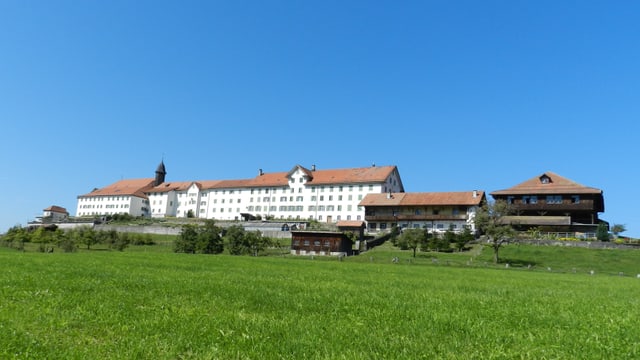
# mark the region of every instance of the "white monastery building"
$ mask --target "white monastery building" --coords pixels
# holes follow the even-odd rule
[[[166,167],[162,161],[157,168],[155,178],[121,180],[113,184],[78,197],[77,216],[95,216],[127,213],[133,216],[158,217],[193,217],[222,220],[263,219],[312,219],[324,222],[335,222],[343,220],[364,220],[365,210],[360,203],[368,193],[403,193],[404,189],[397,166],[375,166],[356,168],[320,170],[313,165],[310,169],[297,165],[287,172],[266,173],[260,170],[257,176],[249,179],[165,182]]]

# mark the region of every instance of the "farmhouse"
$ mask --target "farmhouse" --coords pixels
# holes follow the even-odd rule
[[[595,233],[599,223],[604,221],[599,219],[598,212],[604,212],[604,204],[603,191],[599,189],[582,185],[552,172],[547,172],[504,190],[495,191],[491,193],[494,199],[505,201],[510,204],[515,212],[515,215],[504,218],[521,231],[531,228],[537,228],[543,231]]]
[[[385,231],[396,225],[402,228],[421,228],[436,232],[444,232],[450,229],[457,232],[461,231],[465,228],[469,228],[472,232],[476,232],[474,220],[478,208],[486,198],[484,191],[475,190],[464,192],[398,193],[374,194],[367,195],[359,204],[365,207],[365,219],[368,224],[368,232]]]

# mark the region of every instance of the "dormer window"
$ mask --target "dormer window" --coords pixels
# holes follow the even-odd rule
[[[540,178],[540,182],[543,184],[547,184],[551,183],[551,181],[550,177],[546,175],[542,175]]]

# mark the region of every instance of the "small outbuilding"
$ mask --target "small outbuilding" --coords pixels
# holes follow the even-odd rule
[[[292,236],[291,251],[291,255],[326,255],[343,256],[352,254],[352,241],[343,232],[317,231],[291,231]]]
[[[366,224],[364,221],[352,220],[344,220],[342,221],[338,221],[336,225],[341,232],[353,232],[356,236],[357,240],[363,240]]]

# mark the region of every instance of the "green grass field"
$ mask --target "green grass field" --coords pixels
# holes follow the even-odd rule
[[[514,266],[490,266],[491,253],[479,249],[461,254],[421,254],[416,258],[387,246],[341,261],[331,258],[299,258],[288,256],[237,257],[226,255],[189,255],[172,253],[169,243],[151,246],[132,247],[123,252],[98,250],[49,254],[0,249],[0,358],[5,359],[442,359],[639,359],[640,280],[635,277],[640,252],[519,246],[505,246],[501,255]],[[402,258],[398,265],[390,262],[392,255]],[[597,275],[586,274],[593,267]]]

